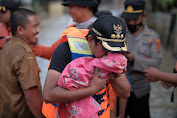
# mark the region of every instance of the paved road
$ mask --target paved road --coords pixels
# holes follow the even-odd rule
[[[177,112],[177,95],[175,95],[175,97],[176,101],[174,103],[170,103],[170,97],[172,90],[172,88],[167,90],[160,86],[159,82],[155,82],[157,83],[152,83],[151,90],[150,102],[151,114],[151,118],[174,118],[174,117]],[[40,26],[41,31],[39,35],[39,44],[46,45],[44,46],[49,46],[56,41],[62,32],[63,32],[67,25],[65,24],[68,24],[70,17],[67,15],[62,15],[58,17],[48,17],[47,19],[47,15],[44,19],[39,18],[41,19]],[[165,50],[163,51],[164,55],[163,62],[160,69],[165,72],[172,72],[173,65],[175,64],[175,60],[172,56],[170,52],[171,51]],[[41,69],[41,73],[40,74],[42,86],[43,86],[45,79],[47,71],[48,64],[48,60],[37,57],[37,60],[39,65]]]

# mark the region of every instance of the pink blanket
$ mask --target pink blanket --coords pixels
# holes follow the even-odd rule
[[[71,90],[79,88],[87,87],[89,86],[94,74],[95,69],[98,68],[100,69],[99,76],[100,78],[104,78],[108,77],[110,72],[119,73],[123,73],[123,70],[126,68],[127,64],[127,60],[125,56],[119,53],[108,53],[108,55],[101,58],[87,57],[81,57],[77,59],[74,60],[67,65],[60,76],[58,81],[58,85],[64,88]],[[94,99],[92,96],[86,98],[75,101],[70,103],[64,104],[58,104],[58,114],[60,118],[98,118],[97,112],[98,113],[101,107]]]

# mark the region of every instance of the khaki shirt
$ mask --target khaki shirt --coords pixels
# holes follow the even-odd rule
[[[12,38],[4,47],[1,53],[0,58],[0,118],[32,118],[34,117],[28,107],[27,103],[26,103],[23,91],[35,86],[37,86],[39,90],[39,94],[42,95],[41,86],[39,75],[40,69],[37,64],[35,56],[32,51],[29,45],[24,41],[16,37],[12,37]]]
[[[158,36],[157,33],[150,29],[144,24],[143,27],[143,31],[141,31],[138,35],[133,37],[131,33],[129,32],[126,33],[126,37],[125,38],[127,45],[128,51],[130,51],[135,56],[134,63],[128,63],[128,73],[130,77],[133,89],[134,94],[135,92],[136,97],[142,97],[150,92],[150,84],[145,78],[144,73],[143,71],[149,67],[151,66],[154,67],[159,68],[160,65],[162,61],[162,50],[161,43],[159,38],[159,34]]]

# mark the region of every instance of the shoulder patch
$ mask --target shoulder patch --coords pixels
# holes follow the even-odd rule
[[[22,45],[26,51],[27,52],[32,52],[32,51],[31,47],[24,44],[22,44]]]
[[[145,40],[148,42],[152,42],[152,39],[149,38]]]
[[[149,34],[150,35],[154,35],[155,37],[159,37],[159,33],[155,30],[148,28]]]
[[[144,32],[147,34],[151,33],[147,30]]]
[[[28,61],[30,59],[34,59],[34,57],[27,57]]]
[[[155,39],[156,52],[159,53],[161,52],[161,43],[160,39]]]

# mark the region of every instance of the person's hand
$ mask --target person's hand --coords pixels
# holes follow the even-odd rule
[[[11,40],[12,36],[6,36],[6,37],[2,39],[2,43],[4,44],[8,43],[9,40]]]
[[[135,58],[133,54],[129,52],[123,52],[124,56],[129,60],[127,61],[134,62],[134,58]]]
[[[144,74],[146,78],[149,82],[155,82],[159,81],[159,78],[157,77],[160,72],[159,70],[153,67],[149,67],[148,69],[144,70]]]
[[[116,79],[116,78],[121,76],[121,74],[111,73],[110,74],[109,78],[110,76],[110,81],[112,79]]]
[[[167,89],[175,85],[170,83],[169,83],[162,81],[160,83],[163,87]]]
[[[90,86],[95,93],[99,92],[103,89],[104,89],[106,85],[108,80],[109,80],[109,77],[103,79],[98,77],[99,70],[97,69],[96,68],[94,76],[91,82],[89,88]]]
[[[110,73],[109,78],[110,76],[109,80],[118,78],[119,77],[123,74],[126,73],[127,70],[126,67],[123,71],[123,73]]]

